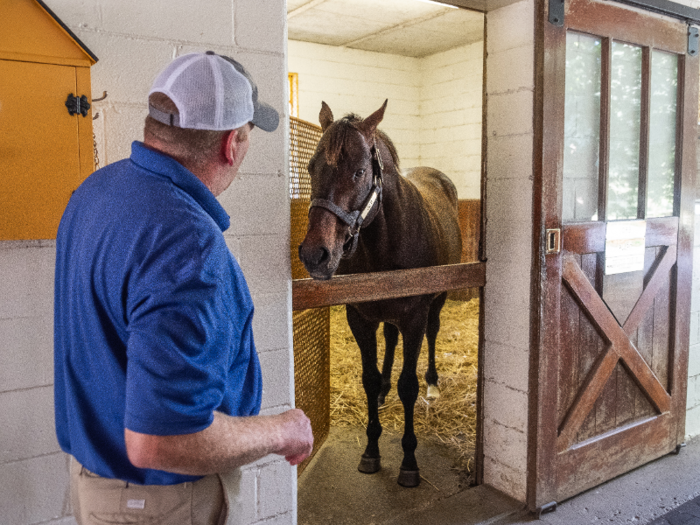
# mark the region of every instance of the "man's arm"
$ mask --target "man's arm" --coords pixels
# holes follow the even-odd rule
[[[138,468],[148,468],[189,475],[206,475],[228,471],[257,460],[269,454],[283,455],[292,465],[296,465],[308,457],[312,451],[313,437],[309,420],[301,410],[293,409],[278,415],[270,416],[233,417],[214,412],[214,421],[209,427],[197,433],[167,436],[157,436],[125,430],[126,449],[130,462]]]

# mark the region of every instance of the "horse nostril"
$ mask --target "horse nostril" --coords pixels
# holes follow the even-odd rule
[[[308,267],[317,267],[326,262],[330,256],[329,250],[325,247],[307,248],[306,249],[302,243],[299,247],[299,259]]]
[[[321,264],[326,262],[329,258],[329,250],[324,247],[322,247],[318,250],[319,258],[316,264]]]

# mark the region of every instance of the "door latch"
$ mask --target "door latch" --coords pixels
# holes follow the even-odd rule
[[[84,117],[86,117],[91,106],[88,101],[87,97],[83,95],[79,98],[71,93],[68,97],[65,103],[66,106],[70,115],[80,114]]]
[[[561,230],[558,228],[554,229],[546,229],[546,255],[559,253],[561,249]]]

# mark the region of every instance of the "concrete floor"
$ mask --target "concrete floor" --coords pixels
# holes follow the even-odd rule
[[[523,505],[487,486],[468,488],[468,478],[451,469],[453,462],[446,448],[420,441],[417,455],[423,481],[419,487],[412,489],[401,488],[396,482],[401,457],[400,436],[393,435],[383,436],[380,442],[383,470],[370,476],[357,472],[357,464],[364,447],[364,432],[360,430],[346,430],[333,428],[327,442],[299,478],[298,501],[298,524],[303,525],[329,524],[406,525],[517,525],[538,522],[537,518],[525,510]],[[624,524],[647,524],[686,502],[700,496],[700,439],[693,439],[677,456],[669,455],[560,504],[555,512],[541,516],[539,522],[547,525]]]
[[[419,487],[406,489],[398,485],[397,478],[403,454],[400,443],[401,435],[384,433],[380,439],[382,470],[370,475],[360,473],[357,468],[366,440],[364,429],[354,428],[347,429],[332,427],[327,441],[299,478],[298,491],[298,525],[317,525],[322,524],[345,525],[357,524],[378,525],[408,523],[411,515],[433,507],[457,495],[468,493],[467,499],[471,499],[481,492],[478,488],[469,490],[471,479],[466,472],[455,470],[454,453],[446,446],[420,438],[416,454],[422,478]],[[479,515],[488,518],[491,513],[503,514],[497,507],[511,511],[519,510],[521,506],[502,495],[494,493],[494,507]]]

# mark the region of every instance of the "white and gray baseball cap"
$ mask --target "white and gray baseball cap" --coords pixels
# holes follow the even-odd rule
[[[249,122],[265,131],[271,132],[277,128],[279,121],[279,113],[269,105],[259,100],[257,87],[251,76],[240,63],[229,57],[208,51],[204,53],[192,53],[178,57],[165,68],[155,80],[149,94],[159,92],[169,97],[178,109],[179,114],[164,112],[149,104],[149,116],[162,123],[182,128],[221,131],[236,129]]]

